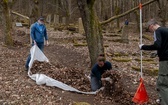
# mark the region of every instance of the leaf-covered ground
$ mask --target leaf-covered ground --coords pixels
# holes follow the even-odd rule
[[[64,91],[54,87],[40,86],[35,84],[35,82],[28,77],[24,67],[27,55],[29,54],[30,47],[28,43],[29,41],[29,35],[24,33],[25,29],[20,28],[13,32],[13,36],[15,39],[15,47],[8,48],[1,42],[4,42],[1,37],[0,51],[0,94],[0,104],[9,105],[68,105],[72,105],[76,102],[86,102],[92,105],[121,105],[120,102],[116,102],[109,97],[105,97],[98,95],[86,95],[69,92]],[[44,52],[49,59],[54,68],[57,68],[60,77],[67,76],[65,73],[59,71],[68,70],[80,70],[83,72],[83,76],[89,75],[90,71],[90,65],[88,53],[88,50],[86,46],[79,46],[77,47],[73,44],[81,44],[85,43],[85,36],[80,35],[76,33],[72,33],[67,31],[54,31],[51,29],[48,30],[49,33],[50,45],[45,47],[45,51]],[[136,66],[138,70],[140,66],[139,57],[140,59],[140,54],[138,46],[139,40],[139,34],[131,32],[129,35],[129,44],[119,43],[121,42],[114,42],[118,39],[120,39],[120,36],[109,35],[109,33],[105,33],[104,40],[105,45],[107,45],[105,49],[107,60],[111,61],[113,65],[113,69],[119,71],[122,75],[121,79],[123,83],[124,87],[129,93],[133,97],[139,84],[140,72],[133,70]],[[158,69],[158,58],[150,58],[150,52],[144,52],[143,51],[144,55],[143,59],[147,60],[143,62],[143,66],[144,72],[143,77],[145,82],[145,86],[149,96],[149,100],[148,105],[154,105],[156,104],[155,100],[158,98],[156,90],[155,91],[156,76],[152,75],[151,74],[150,70]],[[142,39],[144,43],[151,43],[153,42],[146,39]],[[0,31],[0,38],[3,34]],[[65,83],[69,80],[64,79]],[[152,35],[148,33],[144,34]],[[67,73],[69,76],[71,73]],[[50,71],[53,69],[51,67]],[[121,97],[121,101],[123,101]]]

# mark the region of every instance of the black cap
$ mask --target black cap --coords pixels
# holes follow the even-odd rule
[[[40,16],[38,20],[43,21],[44,21],[44,17],[41,16],[41,18]]]

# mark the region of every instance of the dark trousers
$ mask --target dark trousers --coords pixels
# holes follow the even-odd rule
[[[25,66],[27,70],[29,67],[29,63],[31,59],[31,54],[29,54],[27,58],[27,59]],[[40,50],[43,51],[44,47],[44,43],[36,43]],[[33,43],[32,46],[34,45]]]
[[[157,81],[157,88],[159,95],[161,99],[161,105],[168,105],[168,74],[166,73],[168,69],[168,61],[160,61],[159,64],[159,73]]]

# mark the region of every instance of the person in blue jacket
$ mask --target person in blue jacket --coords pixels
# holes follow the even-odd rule
[[[105,80],[105,78],[101,78],[101,75],[107,70],[112,70],[112,64],[108,61],[105,60],[104,54],[100,54],[97,59],[97,63],[92,67],[91,74],[91,89],[92,91],[96,91],[96,90],[101,88],[102,86],[102,80]]]
[[[127,20],[126,18],[124,24],[127,25],[129,24],[128,18]]]
[[[32,46],[35,45],[37,45],[42,52],[44,48],[44,38],[46,42],[46,45],[48,45],[48,37],[46,28],[44,24],[44,18],[42,17],[41,16],[38,20],[38,21],[31,25],[31,30],[30,34],[32,41]],[[28,70],[29,66],[28,67],[31,57],[31,55],[29,54],[27,59],[25,67],[26,67],[26,70]]]

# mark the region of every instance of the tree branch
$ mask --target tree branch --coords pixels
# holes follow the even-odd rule
[[[29,20],[30,18],[27,16],[25,16],[19,13],[12,11],[11,12],[11,13],[19,16],[25,18]]]
[[[120,18],[136,10],[137,9],[139,9],[139,6],[135,7],[134,8],[127,11],[123,13],[112,17],[107,20],[100,22],[101,26],[102,25],[106,24],[118,18]],[[144,6],[145,6],[150,4],[158,0],[151,0],[143,4],[141,5]]]

